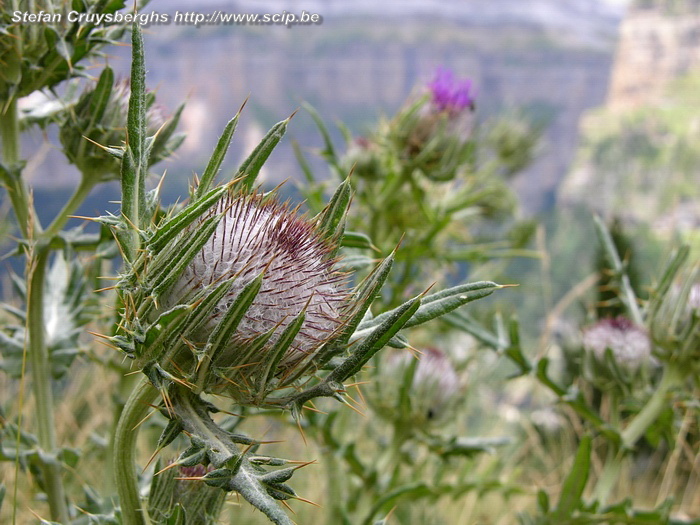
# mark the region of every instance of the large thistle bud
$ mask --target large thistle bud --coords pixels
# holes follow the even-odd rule
[[[245,402],[248,393],[243,386],[250,381],[235,382],[235,377],[243,374],[249,379],[256,375],[257,364],[273,352],[283,333],[295,330],[282,355],[275,356],[277,363],[276,377],[286,374],[306,358],[313,356],[321,346],[339,333],[349,307],[344,275],[335,270],[334,244],[320,235],[312,221],[298,215],[273,197],[239,193],[227,195],[189,227],[188,231],[196,230],[213,217],[221,217],[212,234],[161,301],[161,311],[189,301],[203,289],[212,289],[218,284],[231,280],[232,284],[208,316],[190,337],[190,343],[196,346],[205,344],[209,334],[214,332],[245,288],[261,276],[258,292],[240,320],[237,329],[211,365],[228,375],[205,386],[205,391],[227,386],[233,398]]]

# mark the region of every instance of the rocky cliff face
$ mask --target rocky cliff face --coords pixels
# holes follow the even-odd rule
[[[173,24],[149,28],[145,36],[149,86],[156,88],[158,101],[171,110],[187,100],[181,126],[188,136],[177,158],[157,167],[158,171],[168,170],[168,178],[184,181],[201,171],[223,127],[247,96],[251,95],[223,170],[233,170],[262,132],[300,107],[302,100],[313,104],[331,128],[335,119],[345,122],[355,135],[368,132],[382,116],[394,113],[414,89],[429,80],[437,66],[444,65],[473,80],[477,90],[477,114],[483,119],[494,113],[523,106],[552,117],[538,162],[514,181],[527,209],[533,212],[552,203],[557,186],[568,169],[575,152],[581,113],[604,102],[609,76],[617,17],[615,10],[603,9],[601,0],[537,0],[537,10],[523,10],[521,0],[476,0],[460,4],[460,14],[450,18],[438,10],[433,14],[390,16],[376,6],[373,14],[332,16],[330,10],[320,26],[287,28],[276,26],[220,26],[196,27]],[[267,172],[271,183],[302,176],[286,138],[271,157]],[[306,148],[320,146],[320,137],[309,116],[302,111],[294,118],[288,134]],[[37,171],[37,184],[72,185],[69,170],[58,170],[59,153],[50,152],[51,177]],[[129,48],[123,47],[110,52],[110,65],[128,76]],[[267,7],[248,3],[236,11],[264,12]],[[477,6],[489,4],[491,18],[480,16]],[[164,0],[153,0],[148,9],[163,10]],[[318,11],[343,3],[319,1]],[[564,30],[585,16],[587,20],[578,24],[579,32]],[[321,163],[315,165],[319,176],[326,176],[327,168]],[[203,11],[215,7],[211,1],[196,8]],[[291,7],[311,8],[297,1]],[[175,2],[166,9],[178,8]],[[444,6],[456,3],[436,2]]]
[[[669,14],[659,7],[649,9],[633,9],[621,25],[619,46],[616,55],[608,99],[608,107],[612,109],[629,109],[659,103],[671,82],[681,76],[700,69],[700,13],[697,8],[683,13]]]
[[[560,202],[567,204],[582,204],[605,216],[617,216],[632,222],[650,223],[659,233],[690,231],[700,226],[700,209],[697,204],[700,194],[697,182],[700,178],[700,4],[696,0],[674,3],[664,0],[657,0],[653,6],[633,9],[623,23],[612,74],[611,86],[606,105],[586,114],[581,122],[581,142],[574,167],[561,185],[558,197]]]
[[[187,168],[184,177],[200,168],[224,125],[248,94],[252,96],[240,125],[265,129],[298,108],[301,101],[310,101],[332,128],[334,120],[343,120],[356,135],[367,132],[381,116],[393,113],[412,91],[429,80],[438,64],[453,68],[458,75],[472,78],[477,91],[477,112],[481,119],[497,111],[524,106],[552,116],[539,161],[514,182],[527,208],[534,211],[552,203],[556,187],[569,166],[576,148],[578,119],[585,110],[603,103],[609,79],[612,41],[608,39],[608,50],[568,46],[533,28],[503,26],[498,30],[454,22],[414,21],[391,25],[381,20],[324,21],[324,27],[300,30],[265,28],[172,29],[149,40],[149,82],[159,86],[158,97],[172,108],[188,93],[189,97],[183,121],[188,137],[181,152]],[[268,171],[272,183],[294,176],[298,168],[286,140],[271,159]],[[294,120],[289,132],[304,146],[319,146],[319,135],[308,116],[302,111]],[[240,137],[233,145],[231,160],[234,166],[243,154]],[[325,169],[319,165],[319,176],[325,176]]]

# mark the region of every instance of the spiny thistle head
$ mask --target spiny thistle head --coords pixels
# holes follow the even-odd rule
[[[236,128],[238,115],[229,121],[187,204],[162,211],[157,192],[146,192],[145,179],[155,140],[147,131],[143,42],[137,24],[132,34],[133,64],[127,140],[122,157],[122,204],[120,217],[110,215],[98,219],[111,228],[126,265],[116,285],[121,305],[118,333],[107,339],[130,357],[164,398],[161,413],[170,420],[157,443],[162,449],[184,432],[192,445],[179,456],[177,464],[214,466],[202,479],[207,485],[240,494],[276,524],[293,523],[275,501],[295,498],[295,492],[287,483],[299,466],[267,471],[267,467],[284,466],[286,459],[253,457],[250,450],[261,443],[219,427],[209,414],[219,410],[200,394],[227,392],[237,405],[269,406],[287,409],[298,418],[305,403],[320,396],[343,400],[344,382],[357,374],[385,345],[406,346],[399,330],[425,323],[502,287],[492,282],[468,283],[428,295],[423,293],[386,312],[375,315],[369,309],[389,276],[395,253],[380,262],[355,289],[346,292],[344,275],[336,272],[336,253],[342,245],[364,236],[344,230],[352,192],[347,178],[339,185],[325,208],[314,218],[304,218],[267,195],[256,194],[252,189],[263,164],[284,134],[289,118],[276,124],[238,168],[238,177],[219,187],[213,184]]]
[[[262,280],[259,291],[244,315],[230,341],[227,349],[218,359],[216,365],[222,367],[251,364],[237,362],[240,356],[252,342],[270,331],[274,331],[267,343],[250,361],[258,360],[260,353],[268,352],[277,343],[282,332],[304,311],[306,316],[299,330],[278,364],[281,370],[290,368],[306,357],[311,355],[342,326],[347,297],[344,275],[334,270],[333,246],[319,235],[313,223],[271,198],[258,195],[229,194],[190,227],[197,228],[209,218],[221,214],[221,219],[213,233],[170,290],[161,300],[165,309],[188,301],[200,290],[233,279],[233,283],[195,335],[202,338],[194,344],[203,342],[222,320],[231,305],[242,290],[261,274]]]

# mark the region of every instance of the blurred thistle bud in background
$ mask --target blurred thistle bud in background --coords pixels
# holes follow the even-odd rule
[[[444,421],[446,417],[462,397],[463,391],[462,382],[449,357],[443,352],[434,348],[426,348],[418,358],[407,352],[394,352],[386,356],[378,366],[377,373],[369,387],[368,402],[379,415],[396,424],[418,427]]]
[[[640,373],[644,374],[655,361],[652,355],[652,344],[648,333],[645,328],[637,325],[627,318],[620,316],[601,320],[583,330],[582,343],[585,351],[584,360],[584,373],[590,381],[600,387],[604,386],[609,380],[622,386],[629,386]]]
[[[102,46],[118,42],[128,24],[116,17],[101,24],[82,24],[78,21],[69,22],[67,14],[72,10],[77,14],[90,13],[94,15],[104,15],[113,14],[123,7],[123,2],[108,2],[97,0],[85,0],[78,2],[68,2],[61,0],[39,0],[31,2],[12,2],[13,8],[0,10],[0,99],[21,98],[41,89],[50,88],[69,78],[85,76],[85,68],[90,65],[89,58],[95,55]],[[34,22],[24,21],[16,15],[34,15]]]
[[[96,83],[85,88],[75,104],[69,108],[67,116],[60,128],[59,136],[67,158],[80,170],[82,174],[95,182],[118,180],[120,176],[122,147],[125,137],[125,123],[127,119],[130,90],[129,79],[114,80],[114,74],[110,68],[106,68]],[[171,118],[167,116],[162,106],[158,105],[152,92],[147,92],[146,97],[146,123],[148,135],[154,138],[149,163],[154,164],[169,156],[177,149],[184,139],[184,134],[175,132],[182,109],[182,105]]]
[[[675,252],[658,287],[652,292],[648,309],[648,325],[657,348],[657,355],[661,361],[674,362],[686,372],[697,373],[700,356],[700,285],[698,281],[700,274],[700,267],[695,259],[689,265],[691,251],[687,245]]]
[[[347,151],[341,161],[341,168],[344,173],[351,173],[355,176],[368,181],[376,181],[382,177],[384,169],[382,161],[381,147],[371,139],[366,137],[356,137],[349,145]]]

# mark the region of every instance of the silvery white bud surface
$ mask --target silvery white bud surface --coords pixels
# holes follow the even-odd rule
[[[200,334],[203,342],[219,322],[230,304],[244,287],[264,271],[261,288],[237,329],[228,349],[229,353],[242,352],[249,341],[271,330],[276,329],[266,348],[271,348],[278,336],[293,319],[305,310],[305,321],[279,365],[282,369],[291,367],[316,350],[341,327],[347,297],[344,275],[334,270],[335,259],[331,255],[332,247],[317,234],[312,223],[274,200],[257,195],[235,195],[222,199],[200,222],[215,214],[224,214],[213,234],[162,301],[166,309],[182,302],[202,288],[214,285],[235,277],[233,285],[217,306],[214,313],[203,326]],[[225,366],[227,357],[223,355],[218,365]]]

